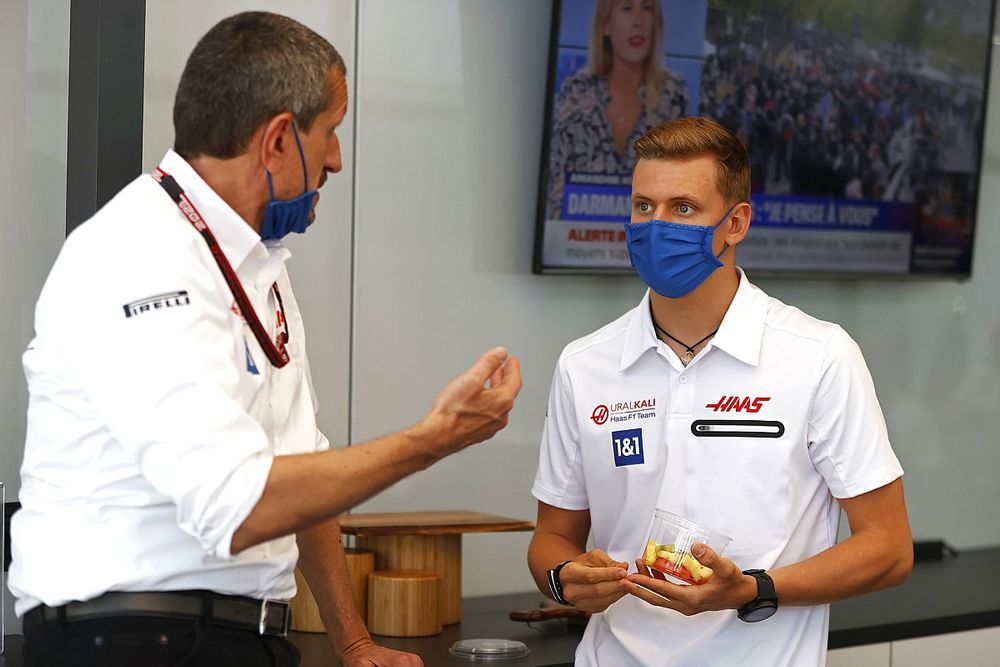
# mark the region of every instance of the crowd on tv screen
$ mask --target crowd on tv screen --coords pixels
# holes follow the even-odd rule
[[[981,127],[981,81],[979,91],[926,65],[918,55],[899,46],[881,49],[824,34],[816,27],[789,26],[784,33],[769,25],[767,40],[759,40],[760,25],[748,24],[730,34],[718,35],[715,52],[706,58],[701,77],[699,113],[715,118],[738,134],[751,149],[753,191],[774,194],[795,194],[916,203],[926,216],[965,217],[955,209],[971,199],[954,190],[974,186],[976,128]]]

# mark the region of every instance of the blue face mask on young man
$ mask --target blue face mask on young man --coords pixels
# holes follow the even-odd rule
[[[318,191],[308,189],[308,177],[304,154],[294,121],[292,127],[296,143],[302,164],[304,179],[304,193],[292,200],[279,200],[275,198],[274,193],[271,173],[265,168],[267,181],[270,193],[270,200],[266,207],[260,233],[262,240],[280,239],[291,232],[303,233],[308,226],[313,205],[313,201]]]
[[[735,206],[730,208],[719,222],[712,226],[702,226],[655,220],[625,225],[627,243],[631,262],[642,280],[656,293],[669,298],[680,298],[690,293],[705,281],[711,273],[723,265],[718,259],[728,250],[728,245],[716,256],[713,251],[713,232],[727,220]]]

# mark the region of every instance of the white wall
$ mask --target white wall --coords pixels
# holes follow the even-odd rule
[[[20,484],[18,472],[22,458],[27,394],[20,358],[33,332],[33,305],[64,237],[68,92],[69,4],[61,0],[3,0],[0,5],[0,157],[0,262],[0,277],[6,305],[0,332],[0,479],[7,487],[7,501],[16,500]],[[12,600],[2,588],[9,631],[20,628],[12,613]]]

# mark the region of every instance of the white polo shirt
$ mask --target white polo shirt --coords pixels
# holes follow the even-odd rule
[[[293,535],[263,543],[233,556],[229,551],[231,538],[261,496],[274,455],[317,451],[330,445],[317,428],[302,322],[283,263],[291,254],[279,243],[266,244],[176,153],[168,152],[161,165],[175,178],[204,217],[242,283],[265,329],[276,336],[278,306],[271,285],[277,282],[288,324],[290,363],[280,369],[273,367],[234,306],[234,298],[208,247],[163,189],[148,174],[139,177],[68,237],[42,291],[35,312],[35,336],[23,358],[30,396],[19,511],[11,521],[13,560],[8,581],[20,615],[42,602],[53,606],[114,591],[209,589],[220,593],[288,599],[295,593],[293,570],[298,554]]]
[[[764,294],[740,272],[740,285],[717,334],[685,369],[672,349],[657,339],[650,316],[648,292],[636,308],[601,329],[568,345],[559,359],[552,385],[533,495],[542,502],[567,510],[590,510],[594,543],[615,559],[631,563],[642,554],[654,508],[667,509],[733,537],[725,555],[741,568],[773,569],[805,559],[835,544],[841,511],[835,498],[853,497],[888,484],[903,473],[892,450],[870,375],[857,345],[839,326],[817,320]],[[771,619],[751,625],[738,620],[735,611],[708,612],[689,617],[626,596],[590,621],[577,652],[576,665],[706,666],[721,665],[815,666],[825,663],[829,606],[783,607]]]

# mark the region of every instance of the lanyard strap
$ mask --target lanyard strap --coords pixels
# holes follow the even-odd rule
[[[230,289],[239,309],[265,354],[274,367],[280,368],[286,365],[290,359],[286,346],[288,338],[287,321],[284,315],[283,303],[276,283],[272,286],[280,308],[284,331],[280,334],[277,346],[265,331],[239,279],[222,250],[214,235],[196,208],[173,177],[158,166],[151,175],[163,188],[180,209],[184,216],[201,235],[206,242]]]

